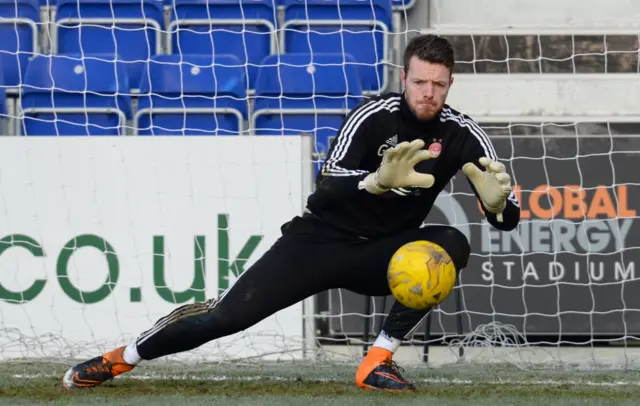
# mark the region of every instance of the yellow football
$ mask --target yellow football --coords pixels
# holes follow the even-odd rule
[[[390,288],[393,295],[400,303],[409,308],[423,310],[441,303],[452,292],[456,278],[456,269],[450,256],[443,248],[436,244],[428,241],[414,241],[404,245],[397,250],[389,263],[387,275]]]

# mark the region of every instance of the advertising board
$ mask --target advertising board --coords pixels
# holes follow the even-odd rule
[[[64,355],[89,356],[113,346],[125,344],[181,304],[217,297],[280,236],[280,225],[302,211],[303,197],[303,151],[300,137],[121,137],[46,137],[21,138],[5,137],[0,141],[0,324],[2,347],[0,357]],[[247,330],[202,348],[207,357],[242,357],[276,352],[288,346],[299,348],[303,331],[301,302],[269,318]],[[299,356],[294,350],[287,356]]]
[[[456,313],[454,294],[432,316],[431,333],[456,334],[456,316],[461,314],[463,332],[469,332],[486,323],[498,322],[515,326],[519,332],[529,335],[617,335],[640,334],[640,269],[640,252],[638,210],[640,206],[640,176],[637,153],[640,148],[640,139],[633,137],[507,137],[492,138],[494,147],[512,175],[521,210],[521,221],[517,229],[510,232],[499,231],[487,223],[461,171],[442,195],[424,224],[451,224],[466,234],[472,246],[471,260],[460,275],[458,288],[462,295],[462,313]],[[329,334],[361,334],[364,323],[363,314],[365,307],[363,297],[344,291],[332,291],[328,297],[330,315],[346,315],[330,318]],[[373,304],[372,311],[382,314],[389,310],[393,299],[389,296],[384,304],[379,298]],[[370,325],[375,332],[380,323]]]

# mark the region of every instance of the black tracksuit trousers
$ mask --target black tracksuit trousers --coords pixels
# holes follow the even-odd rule
[[[212,299],[207,302],[183,305],[161,319],[150,329],[140,335],[137,340],[137,349],[140,356],[147,360],[196,348],[212,340],[239,332],[248,328],[280,310],[288,307],[308,297],[329,289],[342,288],[364,295],[383,296],[390,294],[386,275],[388,263],[397,249],[406,243],[418,240],[428,240],[440,245],[449,253],[458,272],[466,266],[470,253],[469,243],[464,235],[455,228],[447,226],[429,226],[378,239],[365,239],[344,234],[310,214],[306,214],[283,225],[282,235],[266,253],[241,275],[235,283],[217,299]],[[413,310],[395,302],[382,329],[391,337],[403,339],[418,325],[429,310]]]

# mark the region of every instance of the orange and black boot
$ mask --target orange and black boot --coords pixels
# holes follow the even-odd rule
[[[356,376],[356,382],[359,387],[366,389],[398,392],[407,391],[415,391],[416,389],[413,383],[405,380],[400,373],[401,369],[392,359],[393,354],[389,351],[378,347],[372,347],[359,367]]]
[[[63,386],[67,389],[74,389],[86,387],[95,387],[108,380],[112,379],[116,376],[134,369],[134,365],[127,364],[123,358],[123,354],[125,347],[123,346],[103,355],[75,365],[66,372],[62,380]]]

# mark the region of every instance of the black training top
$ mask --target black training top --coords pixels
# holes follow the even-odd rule
[[[427,121],[418,120],[408,105],[403,94],[387,93],[362,102],[348,114],[328,152],[327,158],[317,179],[316,190],[308,199],[307,210],[331,225],[348,233],[367,238],[373,238],[385,236],[421,226],[439,194],[466,162],[475,162],[480,169],[485,170],[478,160],[484,156],[497,161],[496,153],[487,135],[471,118],[445,105],[440,113],[434,119]],[[419,163],[414,167],[417,172],[434,174],[435,184],[430,188],[395,189],[376,196],[358,188],[358,183],[379,167],[385,150],[401,142],[414,140],[419,138],[425,141],[425,146],[440,156]],[[520,207],[513,192],[507,200],[507,206],[503,213],[503,222],[499,223],[494,214],[484,211],[489,223],[498,229],[508,231],[514,229],[520,220]],[[479,196],[470,181],[471,190]]]

